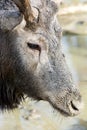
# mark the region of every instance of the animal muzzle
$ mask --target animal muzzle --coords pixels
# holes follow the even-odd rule
[[[83,101],[82,100],[78,101],[80,100],[71,100],[68,104],[68,110],[69,110],[68,114],[71,116],[75,116],[79,114],[80,114],[81,110],[82,111],[84,104],[83,106]]]
[[[67,93],[63,95],[62,94],[64,93],[60,92],[60,94],[57,94],[55,91],[55,95],[50,94],[48,97],[48,100],[53,107],[63,115],[66,116],[75,116],[81,113],[81,112],[83,108],[84,104],[82,100],[82,98],[80,94],[81,93],[76,92],[77,90],[76,91],[71,93],[72,94],[68,93]]]

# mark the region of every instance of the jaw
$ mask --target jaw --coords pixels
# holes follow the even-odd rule
[[[54,103],[50,102],[51,105],[54,109],[55,110],[61,114],[62,116],[66,117],[75,116],[69,113],[69,112],[62,109],[55,105]]]

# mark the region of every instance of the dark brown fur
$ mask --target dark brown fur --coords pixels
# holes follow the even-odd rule
[[[19,55],[18,55],[17,51],[13,50],[15,49],[14,45],[8,43],[10,42],[9,37],[9,32],[3,32],[1,29],[0,31],[0,108],[3,109],[12,109],[18,106],[21,100],[23,99],[24,93],[27,94],[26,91],[27,93],[27,88],[25,87],[30,86],[28,89],[30,89],[28,93],[28,96],[30,96],[34,98],[35,97],[34,93],[35,89],[33,89],[34,82],[37,86],[37,84],[34,79],[32,74],[29,75],[29,72],[28,74],[24,72],[20,59]],[[21,69],[22,66],[22,71]],[[32,92],[33,90],[33,94]]]

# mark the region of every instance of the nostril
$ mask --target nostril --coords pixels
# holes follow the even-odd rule
[[[71,102],[71,108],[72,106],[73,110],[78,111],[80,110],[75,106],[75,105],[72,100]]]
[[[69,105],[69,110],[72,115],[78,115],[81,111],[83,107],[83,102],[81,101],[72,100]]]

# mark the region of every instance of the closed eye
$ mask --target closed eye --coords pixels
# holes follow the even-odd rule
[[[33,50],[37,50],[41,52],[41,47],[37,44],[30,43],[28,42],[27,44],[29,48]]]

